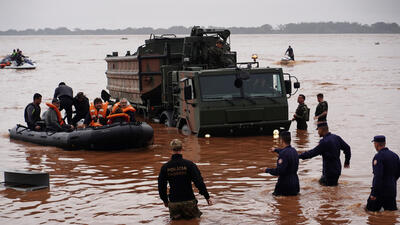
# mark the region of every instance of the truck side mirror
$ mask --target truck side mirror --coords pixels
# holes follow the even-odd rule
[[[295,82],[294,84],[294,88],[298,89],[299,87],[300,89],[300,82]]]
[[[184,88],[184,96],[185,100],[191,100],[192,98],[192,86],[187,86],[185,87]]]
[[[237,78],[236,80],[235,78],[234,85],[236,88],[241,88],[243,85],[243,81],[242,80]]]
[[[289,94],[293,93],[292,92],[291,81],[290,80],[286,80],[284,81],[285,85],[286,93]],[[299,82],[295,82],[295,84],[297,83]]]

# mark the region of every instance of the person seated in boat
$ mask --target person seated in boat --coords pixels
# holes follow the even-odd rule
[[[18,49],[16,54],[15,59],[17,63],[17,67],[18,66],[22,65],[24,60],[22,60],[26,57],[22,54],[22,51]]]
[[[89,112],[86,117],[84,123],[84,127],[91,126],[95,127],[96,126],[102,126],[107,124],[107,117],[110,113],[110,111],[108,108],[108,102],[103,102],[100,98],[96,98],[90,106],[89,111]]]
[[[129,122],[130,120],[130,118],[128,114],[123,112],[122,108],[121,107],[117,107],[107,118],[108,119],[107,124],[121,123],[125,122]]]
[[[27,122],[27,127],[31,130],[39,131],[44,129],[44,122],[41,118],[40,116],[41,112],[40,103],[41,105],[42,98],[41,94],[37,93],[36,92],[33,96],[33,102],[29,103],[26,107],[24,111],[24,116],[26,124]]]
[[[57,98],[53,98],[51,105],[50,103],[46,103],[46,105],[50,108],[46,111],[45,116],[46,130],[58,132],[62,132],[71,131],[74,129],[74,125],[66,125],[61,115],[61,113],[59,109],[60,107],[60,102]]]
[[[114,113],[116,109],[120,107],[123,113],[128,114],[129,116],[129,121],[127,122],[131,122],[135,121],[135,112],[136,110],[132,105],[128,104],[128,100],[126,98],[122,98],[120,101],[114,104],[112,109],[111,113]]]
[[[78,92],[76,96],[75,96],[73,100],[73,104],[75,108],[75,114],[73,118],[72,119],[72,125],[76,126],[76,125],[81,119],[85,119],[86,116],[89,112],[89,101],[87,97],[85,96],[83,92]]]

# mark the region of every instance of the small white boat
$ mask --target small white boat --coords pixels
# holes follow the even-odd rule
[[[30,63],[25,62],[18,66],[16,62],[14,61],[13,60],[9,66],[5,66],[4,69],[34,69],[36,68],[36,64],[32,62]]]

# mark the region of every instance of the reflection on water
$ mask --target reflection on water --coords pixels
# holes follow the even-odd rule
[[[366,213],[363,208],[369,195],[372,178],[371,161],[375,151],[370,141],[375,134],[386,134],[389,147],[399,154],[400,118],[398,112],[400,108],[400,82],[398,60],[400,56],[400,39],[398,35],[232,35],[232,49],[238,52],[239,61],[246,61],[256,47],[259,51],[261,65],[268,66],[276,62],[289,42],[296,46],[296,57],[301,63],[283,69],[299,79],[302,86],[300,91],[307,96],[306,103],[313,113],[317,105],[316,94],[322,92],[329,104],[329,121],[331,132],[340,135],[352,148],[351,168],[343,170],[337,187],[322,187],[318,183],[322,168],[322,159],[299,161],[300,196],[291,197],[276,197],[272,195],[277,178],[262,172],[267,167],[275,167],[277,155],[268,150],[278,146],[278,141],[270,136],[224,138],[220,137],[202,138],[184,135],[175,129],[152,123],[155,130],[155,144],[145,149],[131,149],[123,151],[66,151],[56,148],[9,140],[7,129],[18,123],[23,123],[23,109],[32,99],[32,93],[42,93],[44,102],[50,100],[55,88],[61,80],[73,87],[75,92],[82,91],[92,100],[106,87],[104,56],[113,51],[133,51],[132,46],[139,46],[147,36],[130,36],[128,41],[120,41],[120,36],[99,36],[1,37],[0,55],[18,46],[39,63],[35,71],[0,70],[0,94],[4,97],[0,112],[6,119],[0,120],[0,181],[4,170],[19,169],[45,171],[50,173],[50,188],[31,192],[0,188],[0,224],[45,224],[49,223],[86,224],[347,224],[398,224],[399,212]],[[208,207],[204,198],[196,193],[203,216],[189,221],[170,221],[168,211],[158,197],[157,178],[161,165],[169,160],[168,144],[173,137],[183,140],[184,157],[197,163],[215,204]],[[295,124],[291,126],[292,146],[301,152],[311,149],[318,144],[320,138],[315,130],[315,124],[310,120],[308,131],[296,131]],[[297,105],[297,95],[289,99],[289,115],[293,114]],[[381,45],[370,48],[374,40],[380,40]],[[248,45],[248,39],[252,40],[252,47]],[[42,104],[43,111],[47,108]]]

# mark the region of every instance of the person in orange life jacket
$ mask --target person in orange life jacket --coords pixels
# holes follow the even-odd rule
[[[24,117],[26,122],[29,129],[38,131],[43,129],[44,128],[44,124],[40,124],[40,122],[44,122],[41,119],[40,115],[41,111],[40,104],[42,100],[42,96],[38,93],[35,93],[33,97],[33,102],[28,104],[25,109],[24,113]]]
[[[129,122],[129,115],[123,112],[122,108],[120,107],[119,107],[112,111],[112,113],[106,118],[108,119],[107,124],[120,123],[125,122]]]
[[[114,104],[112,109],[112,113],[119,107],[121,108],[123,113],[125,113],[129,115],[129,121],[131,122],[135,121],[135,111],[137,110],[130,105],[128,105],[128,102],[126,98],[122,98],[120,101]]]
[[[107,116],[110,114],[110,110],[108,108],[108,102],[103,103],[103,102],[100,98],[96,98],[90,106],[89,111],[89,112],[86,117],[84,122],[84,126],[102,126],[107,124]]]
[[[65,124],[65,123],[62,118],[61,114],[59,110],[60,104],[59,100],[55,98],[56,99],[53,99],[51,105],[50,103],[46,103],[46,105],[50,107],[49,108],[46,112],[45,117],[46,129],[52,131],[59,132],[72,131],[74,128],[74,126]]]

